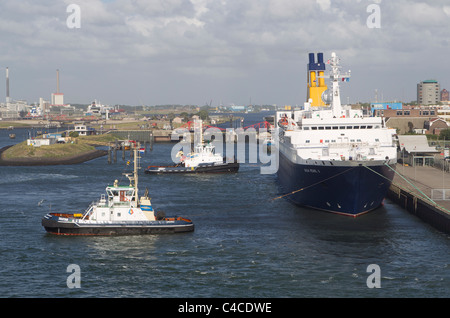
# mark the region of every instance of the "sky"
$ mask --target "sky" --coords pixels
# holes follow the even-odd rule
[[[429,79],[438,80],[442,88],[450,89],[450,0],[421,1],[417,0],[50,0],[1,0],[0,5],[0,69],[9,68],[11,98],[25,100],[29,103],[39,102],[40,96],[49,101],[52,92],[56,92],[56,70],[59,69],[60,87],[66,103],[87,104],[93,101],[111,105],[159,105],[170,104],[193,105],[246,105],[253,104],[302,105],[306,98],[306,67],[309,52],[323,52],[326,60],[335,51],[340,58],[343,71],[351,70],[352,77],[350,82],[342,84],[343,103],[374,102],[376,89],[379,101],[415,101],[417,83]],[[0,84],[0,101],[4,101],[6,91]],[[72,4],[78,5],[79,11],[72,9]]]

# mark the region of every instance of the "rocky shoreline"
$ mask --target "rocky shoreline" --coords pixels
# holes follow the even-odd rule
[[[12,146],[7,146],[0,149],[0,166],[32,166],[55,165],[68,165],[81,163],[107,155],[108,151],[106,150],[100,150],[96,149],[88,152],[72,156],[60,158],[25,158],[5,159],[2,157],[2,153]]]

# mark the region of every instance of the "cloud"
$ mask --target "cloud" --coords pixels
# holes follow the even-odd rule
[[[195,103],[198,87],[216,92],[217,98],[226,99],[227,94],[236,96],[236,84],[243,88],[247,85],[267,103],[303,103],[304,72],[308,53],[320,51],[327,55],[336,50],[356,76],[363,76],[351,84],[355,98],[366,98],[375,85],[393,87],[396,83],[386,84],[387,73],[394,82],[411,81],[419,82],[426,73],[435,73],[437,77],[444,77],[442,69],[447,65],[448,39],[450,8],[446,0],[429,2],[416,0],[378,1],[364,0],[318,0],[314,1],[280,0],[76,0],[81,9],[81,29],[69,29],[66,24],[67,15],[66,8],[73,0],[58,1],[4,0],[0,4],[0,39],[4,44],[0,53],[2,64],[10,66],[12,74],[22,77],[21,98],[37,98],[44,94],[39,91],[46,90],[49,96],[48,83],[53,83],[54,69],[61,68],[61,78],[66,79],[65,85],[76,98],[87,99],[99,93],[107,95],[111,102],[133,103],[131,95],[148,101],[174,99],[181,103]],[[381,29],[367,28],[367,6],[373,3],[380,5]],[[409,83],[408,97],[414,99],[414,85]],[[267,87],[279,85],[281,80],[285,88],[268,91]],[[27,78],[37,79],[44,76],[38,83],[27,82]],[[124,89],[111,91],[109,87],[122,85]],[[147,82],[155,86],[150,93]],[[242,93],[242,100],[247,101],[249,97]],[[258,84],[265,89],[258,91]],[[391,87],[392,95],[397,93]],[[81,87],[83,92],[75,91]]]
[[[329,10],[331,5],[331,0],[316,0],[317,2],[320,6],[322,10]]]

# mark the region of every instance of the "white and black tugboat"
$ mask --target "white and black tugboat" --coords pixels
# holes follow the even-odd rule
[[[231,162],[227,162],[227,159],[221,154],[215,152],[215,148],[213,144],[209,142],[204,142],[202,129],[200,126],[199,131],[200,141],[195,145],[193,151],[186,155],[181,151],[178,152],[177,156],[180,160],[179,164],[168,166],[148,166],[144,173],[149,174],[160,174],[173,173],[177,174],[184,173],[229,173],[238,172],[239,168],[239,164],[235,159]],[[201,121],[197,123],[201,126]]]
[[[144,196],[138,199],[138,145],[134,145],[134,174],[125,174],[130,181],[130,185],[119,185],[116,179],[113,185],[106,186],[106,194],[101,195],[100,200],[91,204],[85,212],[72,214],[66,213],[49,213],[43,217],[42,224],[46,231],[52,234],[63,235],[133,235],[167,233],[188,232],[194,230],[194,225],[191,220],[181,217],[166,217],[163,212],[155,211],[148,196],[148,190],[146,190]]]

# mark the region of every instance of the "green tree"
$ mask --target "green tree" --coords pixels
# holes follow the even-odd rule
[[[190,117],[189,114],[186,112],[182,112],[180,115],[181,118],[183,118],[183,120],[187,122],[187,120],[188,122]]]
[[[439,138],[440,139],[450,140],[450,129],[446,129],[444,131],[443,129],[440,133]]]
[[[196,114],[203,120],[207,120],[208,118],[208,111],[206,110],[201,110]]]

